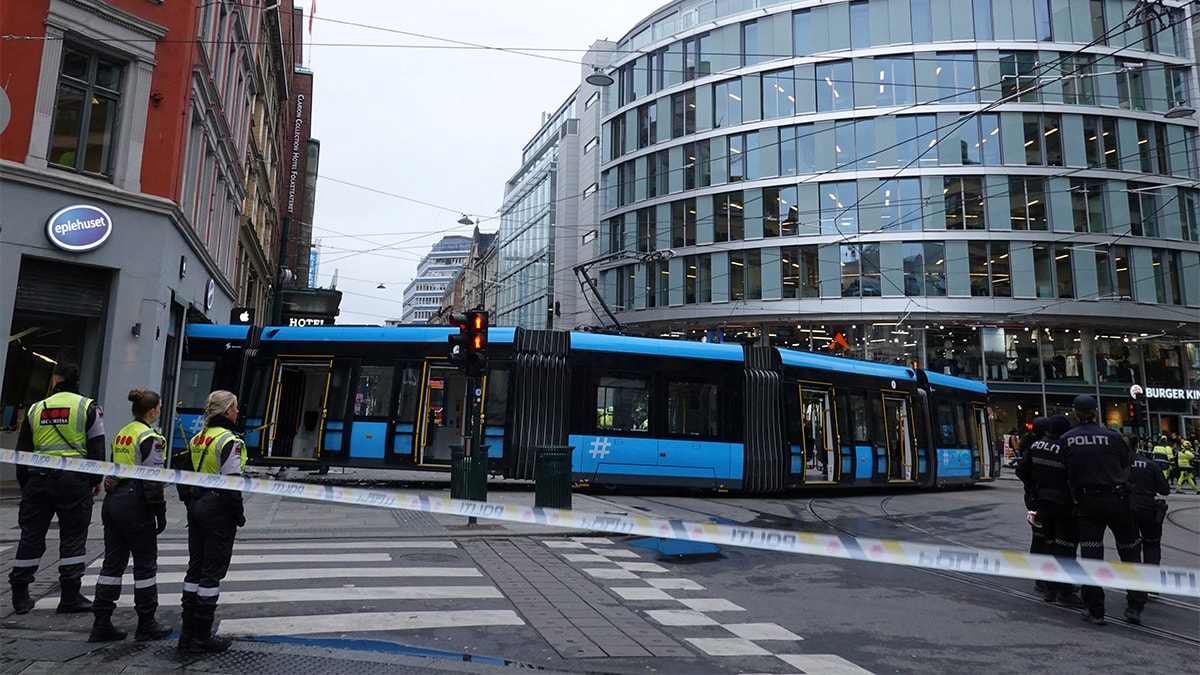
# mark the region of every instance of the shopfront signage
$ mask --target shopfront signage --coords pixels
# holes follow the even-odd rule
[[[113,231],[113,220],[103,209],[92,205],[80,204],[65,207],[54,213],[47,222],[46,235],[50,242],[60,249],[71,252],[86,252],[94,250],[104,244]]]
[[[215,290],[216,292],[215,280],[210,278],[207,283],[205,298],[205,311],[211,310],[215,302]]]
[[[1200,389],[1166,388],[1146,387],[1145,392],[1146,398],[1165,399],[1170,399],[1196,401],[1200,400]]]

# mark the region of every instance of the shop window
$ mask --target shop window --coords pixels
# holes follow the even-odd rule
[[[982,364],[980,343],[981,338],[978,330],[970,327],[949,327],[942,329],[929,329],[925,330],[927,359],[926,368],[934,372],[980,380]]]

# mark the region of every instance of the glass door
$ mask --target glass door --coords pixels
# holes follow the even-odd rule
[[[836,483],[841,475],[841,463],[838,456],[833,400],[829,390],[821,388],[801,385],[800,392],[803,448],[804,454],[804,484]]]
[[[466,387],[467,377],[456,368],[444,366],[444,359],[429,363],[421,403],[422,418],[417,441],[418,446],[417,465],[449,466],[451,462],[451,447],[463,444],[462,432],[465,417],[469,414],[466,403]]]
[[[974,405],[976,443],[974,445],[979,448],[980,477],[986,479],[995,478],[997,474],[997,457],[993,455],[996,451],[993,444],[992,424],[989,418],[989,411],[987,407],[982,405]]]
[[[887,445],[888,468],[887,477],[888,482],[911,482],[916,480],[916,448],[908,398],[894,395],[884,395],[883,400],[885,437]]]

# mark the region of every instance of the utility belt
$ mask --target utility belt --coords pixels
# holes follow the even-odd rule
[[[140,488],[140,483],[135,479],[119,479],[112,477],[106,477],[104,481],[106,494],[116,494],[126,492],[139,492]]]
[[[28,471],[28,475],[32,477],[39,477],[53,479],[59,479],[65,472],[59,469],[48,469],[30,468]]]
[[[1078,493],[1086,495],[1105,495],[1118,494],[1119,490],[1118,486],[1082,486],[1078,488]]]

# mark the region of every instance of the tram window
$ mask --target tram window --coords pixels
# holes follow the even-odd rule
[[[951,402],[942,401],[937,404],[937,417],[936,424],[939,436],[939,444],[943,447],[964,447],[966,439],[965,429],[961,413],[961,407]]]
[[[261,418],[266,415],[268,394],[271,390],[271,376],[273,369],[273,363],[256,361],[249,364],[246,388],[239,406],[245,418]]]
[[[411,424],[416,422],[417,414],[421,392],[421,379],[419,370],[411,365],[403,368],[398,395],[397,422]]]
[[[719,436],[719,389],[717,384],[673,381],[668,383],[668,422],[667,433],[695,436],[714,437]]]
[[[646,431],[649,407],[649,389],[648,380],[603,376],[598,379],[596,386],[596,430],[605,430]]]
[[[870,442],[870,432],[871,424],[867,401],[862,395],[849,395],[850,427],[853,434],[853,439],[855,443],[864,444]]]
[[[508,372],[504,370],[493,369],[488,371],[486,390],[484,402],[485,424],[497,426],[506,423],[507,411],[508,387]]]
[[[349,384],[349,367],[335,367],[330,372],[327,396],[325,406],[327,420],[344,420]]]
[[[393,376],[393,368],[389,366],[365,366],[360,369],[354,396],[354,417],[371,417],[386,416],[392,388]]]
[[[204,408],[207,396],[212,390],[216,366],[216,362],[200,361],[184,361],[181,365],[178,389],[178,397],[182,408]]]

